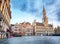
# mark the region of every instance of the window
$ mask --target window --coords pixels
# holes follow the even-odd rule
[[[17,31],[17,29],[14,30]]]
[[[0,4],[1,3],[3,2],[0,0]]]
[[[0,8],[1,6],[2,1],[0,0]]]
[[[0,19],[1,22],[3,20],[1,19]]]
[[[5,0],[5,1],[6,1],[7,0]]]
[[[21,31],[21,29],[18,30]]]
[[[30,29],[28,27],[27,31],[30,32]]]

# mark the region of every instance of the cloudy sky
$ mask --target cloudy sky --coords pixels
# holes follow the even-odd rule
[[[43,13],[42,15],[43,6],[43,4],[46,10],[46,14],[48,18],[49,23],[53,24],[54,26],[55,27],[59,25],[60,25],[60,0],[11,0],[11,4],[10,2],[11,8],[11,16],[12,14],[11,24],[20,23],[25,21],[28,22],[32,23],[35,18],[38,22],[42,22],[42,21],[43,16],[42,18]]]

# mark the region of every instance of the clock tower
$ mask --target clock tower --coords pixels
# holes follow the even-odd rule
[[[43,5],[43,23],[45,27],[48,27],[48,19],[46,15],[46,11]]]

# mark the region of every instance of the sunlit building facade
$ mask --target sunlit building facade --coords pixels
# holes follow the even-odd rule
[[[17,24],[19,23],[14,24],[13,29],[12,27],[13,32],[17,32],[16,33],[22,32],[22,35],[29,35],[27,36],[35,35],[39,36],[43,35],[41,36],[53,34],[54,33],[53,26],[53,25],[48,23],[48,19],[46,15],[46,11],[44,7],[43,8],[43,15],[42,22],[37,22],[35,19],[32,24],[28,22],[24,22]]]
[[[11,17],[10,4],[10,0],[0,0],[0,31],[5,31],[6,33],[7,29],[9,29],[11,25],[10,24]]]
[[[32,25],[33,25],[34,29],[35,36],[36,35],[41,35],[39,36],[43,35],[47,35],[48,34],[49,35],[54,33],[53,26],[52,24],[48,24],[48,19],[46,15],[46,11],[44,7],[43,8],[43,16],[42,23],[38,22],[35,20],[34,21]]]
[[[17,24],[12,25],[12,28],[11,26],[13,33],[17,33],[22,32],[22,31],[21,27],[22,29],[21,24],[15,23]]]
[[[33,28],[31,24],[32,23],[27,22],[23,22],[22,25],[21,23],[23,35],[28,35],[29,36],[33,35]]]
[[[14,34],[15,33],[25,35],[31,36],[32,34],[33,36],[33,29],[32,25],[28,22],[24,22],[22,23],[17,24],[19,23],[17,23],[11,26],[11,28]]]

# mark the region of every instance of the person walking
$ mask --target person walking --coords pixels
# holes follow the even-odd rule
[[[8,39],[8,33],[7,31],[6,36]]]

